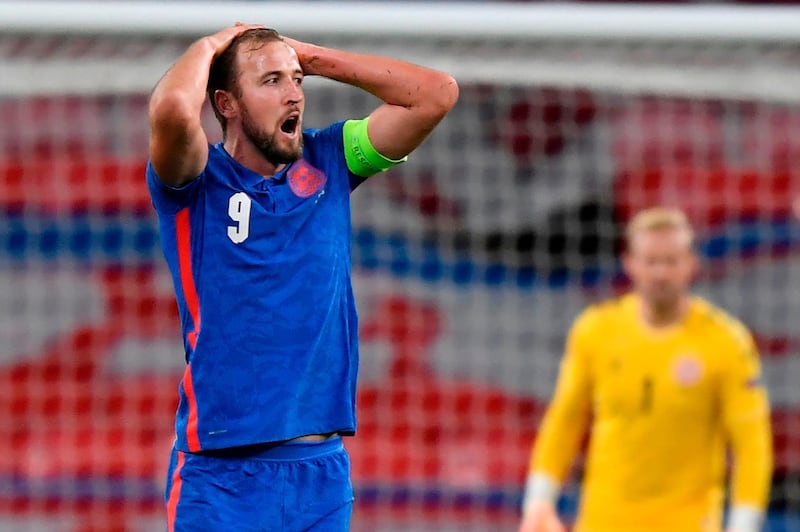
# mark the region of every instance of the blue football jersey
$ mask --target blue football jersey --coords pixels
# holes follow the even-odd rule
[[[208,163],[200,177],[177,189],[163,184],[148,163],[147,183],[159,220],[162,248],[172,275],[179,308],[187,366],[180,384],[176,426],[178,450],[192,452],[291,439],[302,435],[335,432],[352,435],[356,428],[355,399],[358,364],[357,318],[351,282],[351,252],[350,189],[359,179],[348,171],[344,155],[342,122],[325,128],[304,131],[303,157],[268,179],[238,164],[219,144],[209,147]]]

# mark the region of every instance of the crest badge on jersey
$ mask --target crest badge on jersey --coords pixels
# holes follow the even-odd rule
[[[702,363],[695,355],[687,354],[677,358],[673,366],[673,376],[677,384],[681,386],[692,386],[698,383],[702,379],[704,370]]]
[[[289,168],[287,177],[288,183],[293,193],[300,198],[307,198],[312,196],[322,190],[326,182],[326,177],[325,173],[316,168],[301,158]]]

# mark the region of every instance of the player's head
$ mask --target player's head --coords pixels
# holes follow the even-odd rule
[[[626,231],[627,249],[623,257],[623,264],[626,272],[633,284],[634,289],[647,304],[656,311],[669,311],[683,300],[697,271],[698,263],[693,247],[694,234],[686,215],[678,209],[657,207],[638,212],[630,221]]]
[[[304,96],[302,88],[303,73],[295,52],[274,29],[252,29],[242,33],[212,63],[207,90],[209,99],[226,138],[230,135],[240,136],[254,145],[268,161],[278,164],[292,162],[302,156],[302,116],[304,109]]]

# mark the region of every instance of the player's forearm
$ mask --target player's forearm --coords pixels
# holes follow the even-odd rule
[[[535,475],[542,475],[551,480],[555,486],[560,486],[567,474],[571,465],[578,453],[580,443],[586,427],[586,417],[582,412],[557,404],[552,404],[542,423],[535,445],[532,451],[529,466],[529,473]]]
[[[733,459],[733,474],[731,482],[731,505],[727,532],[758,532],[761,528],[769,493],[773,461],[771,432],[768,415],[759,415],[743,419],[741,418],[729,422],[728,429],[730,436]]]
[[[733,462],[734,466],[731,490],[733,507],[740,506],[753,508],[763,511],[767,504],[771,480],[773,461],[771,431],[768,417],[761,417],[750,421],[737,424],[732,435],[732,442]]]
[[[448,74],[395,59],[328,48],[286,39],[297,51],[301,66],[306,74],[321,76],[358,87],[371,93],[386,103],[435,115],[444,116],[453,105],[458,97],[458,87],[454,79]]]

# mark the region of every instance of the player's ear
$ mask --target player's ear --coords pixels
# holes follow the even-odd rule
[[[214,99],[216,107],[221,115],[228,119],[233,118],[236,114],[238,110],[238,107],[230,92],[222,90],[216,90],[214,93]]]

